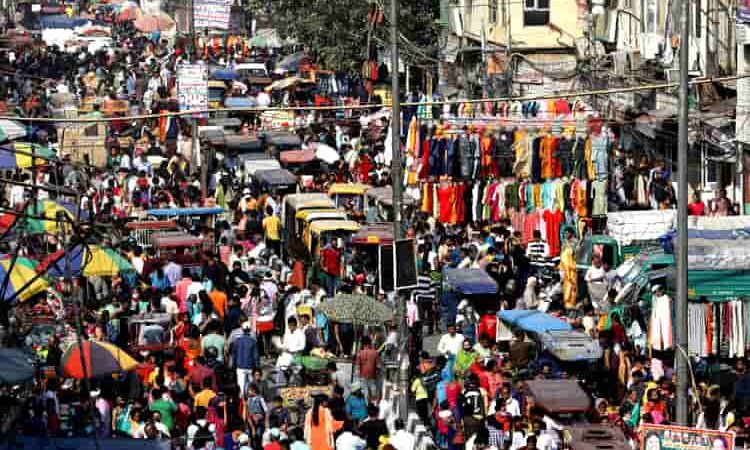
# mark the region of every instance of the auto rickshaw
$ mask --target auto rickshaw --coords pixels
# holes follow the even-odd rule
[[[224,81],[214,80],[210,80],[208,83],[208,94],[209,108],[216,109],[223,107],[224,96],[228,87]]]
[[[269,155],[275,158],[279,158],[281,152],[291,150],[298,150],[302,148],[302,140],[295,134],[284,132],[278,132],[274,133],[269,133],[264,136],[264,139]]]
[[[470,269],[448,268],[443,270],[443,296],[440,298],[443,303],[443,308],[453,311],[463,298],[470,301],[476,311],[480,313],[486,312],[490,312],[494,313],[498,308],[498,286],[496,282],[485,270],[479,269]]]
[[[265,170],[255,170],[254,179],[258,185],[261,192],[265,193],[285,195],[296,192],[298,187],[298,181],[297,177],[286,169],[269,169]]]
[[[193,208],[175,208],[153,209],[146,210],[146,215],[161,220],[168,220],[173,219],[188,226],[200,224],[212,228],[216,216],[224,213],[224,209],[220,207],[195,207]]]
[[[297,214],[303,211],[312,210],[335,210],[335,204],[325,193],[303,193],[287,195],[282,206],[281,218],[283,227],[282,234],[282,239],[291,253],[297,253],[304,250],[304,245],[302,237],[305,230],[298,227],[297,218]]]
[[[352,263],[352,267],[355,272],[362,271],[367,274],[367,284],[371,285],[375,288],[375,292],[379,291],[379,278],[377,275],[379,269],[378,264],[379,252],[380,246],[389,246],[393,245],[393,223],[362,224],[361,229],[351,237],[350,246],[353,254]]]
[[[360,183],[333,183],[328,190],[329,195],[336,204],[337,207],[347,209],[352,219],[358,220],[365,218],[365,194],[372,186]]]
[[[364,214],[368,223],[383,222],[392,222],[394,218],[393,209],[393,200],[392,202],[393,193],[391,185],[382,187],[370,187],[364,194]],[[402,194],[402,204],[407,208],[417,206],[417,201],[407,194]]]
[[[169,231],[175,231],[179,230],[178,223],[174,220],[149,220],[147,221],[129,222],[124,226],[128,231],[129,235],[135,239],[138,245],[144,248],[148,248],[153,245],[152,238],[154,233]]]
[[[280,152],[278,158],[283,167],[298,175],[314,175],[320,172],[320,166],[316,158],[315,151],[311,149],[299,150],[288,150]]]
[[[202,266],[201,254],[206,251],[214,251],[215,247],[209,238],[198,237],[184,232],[162,233],[155,234],[152,240],[153,246],[156,250],[156,256],[161,262],[173,261],[184,267],[193,268]]]
[[[321,220],[312,223],[305,231],[304,240],[307,253],[313,261],[317,261],[320,255],[320,250],[327,245],[337,239],[339,239],[339,247],[344,248],[350,241],[352,235],[360,230],[359,223],[349,220]]]

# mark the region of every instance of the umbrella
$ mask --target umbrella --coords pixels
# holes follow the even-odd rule
[[[281,90],[298,85],[307,83],[311,84],[315,83],[310,80],[298,77],[288,77],[274,82],[270,85],[265,88],[265,92],[270,92],[276,90]]]
[[[282,47],[282,43],[277,31],[274,29],[259,29],[254,37],[253,37],[248,40],[248,47],[265,48],[278,48]]]
[[[316,158],[321,160],[328,164],[333,164],[339,160],[340,158],[338,151],[331,147],[322,143],[311,143],[310,147],[315,149],[315,154]]]
[[[4,348],[0,350],[0,383],[5,384],[17,384],[32,379],[34,375],[34,371],[30,357],[21,350],[12,348]]]
[[[26,137],[27,131],[25,127],[21,123],[14,121],[6,119],[2,119],[0,122],[0,142],[18,139]]]
[[[149,33],[157,31],[163,31],[171,29],[175,26],[174,20],[166,14],[161,14],[159,15],[142,15],[135,20],[134,25],[135,28],[140,31]]]
[[[34,268],[37,264],[28,258],[18,257],[11,270],[12,258],[15,256],[7,255],[0,255],[0,288],[5,285],[5,291],[2,300],[4,301],[15,300],[24,301],[46,290],[49,285],[46,280],[38,276]]]
[[[385,304],[376,300],[372,297],[362,295],[340,294],[318,306],[320,310],[332,321],[344,323],[350,323],[354,325],[377,325],[393,319],[394,314],[392,308]]]
[[[136,4],[129,3],[121,9],[117,17],[117,22],[125,22],[137,19],[142,13],[140,8]]]
[[[82,349],[86,367],[86,375],[90,378],[94,378],[120,372],[127,372],[135,369],[138,364],[127,352],[114,345],[105,342],[89,341],[84,341],[80,347],[76,342],[68,348],[63,356],[61,366],[64,377],[80,379],[84,379],[84,369],[82,364],[81,349]]]
[[[277,65],[277,71],[297,72],[304,61],[307,57],[306,52],[298,52],[287,56],[281,59]]]
[[[5,169],[28,168],[32,167],[32,152],[40,157],[36,159],[36,165],[42,165],[46,163],[46,159],[54,158],[56,154],[46,147],[41,146],[37,144],[27,143],[15,142],[1,147],[0,148],[0,169]]]
[[[112,249],[95,245],[79,245],[68,251],[70,268],[74,276],[99,277],[110,277],[125,273],[134,273],[135,269],[125,258]],[[38,271],[46,271],[49,277],[64,277],[66,273],[66,250],[60,250],[48,256],[38,267]]]
[[[78,214],[82,219],[88,219],[88,213],[82,210],[79,214],[75,205],[61,200],[48,200],[37,200],[35,204],[29,205],[26,209],[26,214],[17,220],[16,225],[22,227],[27,232],[32,234],[55,233],[61,231],[61,223],[57,219],[58,213],[61,212],[71,220],[74,220]],[[5,223],[5,220],[0,220],[0,224]]]

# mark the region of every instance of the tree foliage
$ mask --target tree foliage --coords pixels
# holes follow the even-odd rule
[[[281,36],[293,38],[307,49],[320,65],[326,69],[346,71],[354,73],[359,72],[367,54],[366,50],[368,39],[368,13],[371,9],[371,2],[367,0],[327,0],[323,1],[307,0],[252,0],[249,8],[257,12],[261,10],[270,15],[271,19]],[[406,38],[419,48],[421,52],[415,52],[412,46],[407,55],[414,56],[422,52],[430,56],[436,56],[438,30],[437,21],[439,0],[400,0],[400,30]],[[382,51],[382,42],[389,43],[390,38],[388,30],[389,0],[382,0],[385,19],[372,33],[380,39],[371,39],[372,44]]]

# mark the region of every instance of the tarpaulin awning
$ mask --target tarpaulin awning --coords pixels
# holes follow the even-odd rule
[[[223,213],[225,209],[218,207],[196,207],[194,208],[176,208],[154,209],[146,210],[146,214],[150,216],[159,217],[187,216],[214,215]]]
[[[539,334],[552,331],[570,331],[572,328],[570,324],[557,318],[538,310],[503,310],[496,313],[499,319],[514,327],[530,332]]]
[[[72,29],[83,26],[91,22],[91,20],[79,17],[69,17],[66,15],[61,14],[57,15],[53,15],[43,16],[39,18],[40,28],[59,29]]]
[[[537,405],[552,414],[561,413],[568,413],[587,412],[591,406],[591,399],[576,381],[572,380],[530,380],[525,383],[529,391],[534,398]]]
[[[465,295],[491,295],[498,293],[498,286],[494,279],[485,271],[481,269],[456,269],[445,269],[443,273],[443,278],[444,282]]]

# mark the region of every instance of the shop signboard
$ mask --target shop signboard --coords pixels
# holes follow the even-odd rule
[[[641,424],[641,437],[640,450],[734,450],[734,437],[732,433],[713,430],[708,430],[686,427],[649,424]]]
[[[194,0],[194,25],[196,29],[211,29],[228,30],[230,25],[232,0]]]
[[[180,111],[201,110],[208,110],[208,71],[206,65],[202,64],[183,64],[178,66],[177,75],[178,95]]]

